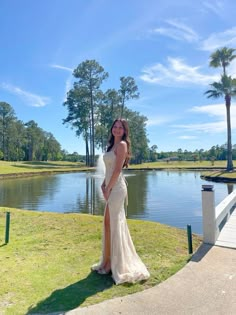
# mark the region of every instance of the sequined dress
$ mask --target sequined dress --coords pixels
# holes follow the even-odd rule
[[[133,283],[137,281],[148,279],[150,275],[146,267],[136,252],[134,245],[131,238],[126,219],[124,205],[127,194],[127,187],[125,179],[121,172],[115,184],[113,187],[105,207],[106,212],[109,207],[110,221],[111,245],[111,268],[112,276],[116,284],[120,284],[125,282],[129,282]],[[109,151],[104,154],[103,159],[106,167],[105,180],[106,185],[108,184],[113,172],[115,166],[116,158],[114,151]],[[103,234],[102,257],[99,263],[92,266],[92,270],[97,270],[104,265],[104,250],[105,246],[104,242],[105,236],[105,228]],[[104,216],[105,219],[105,212]]]

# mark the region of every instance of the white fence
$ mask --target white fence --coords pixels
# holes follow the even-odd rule
[[[214,245],[224,225],[228,220],[236,205],[236,191],[234,191],[223,200],[219,205],[215,206],[215,202],[214,185],[202,185],[202,204],[203,226],[203,242]]]

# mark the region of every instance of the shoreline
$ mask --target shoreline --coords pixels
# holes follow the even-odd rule
[[[0,179],[21,178],[19,177],[30,177],[44,175],[51,175],[63,173],[68,173],[85,172],[95,170],[93,169],[77,169],[75,170],[51,170],[36,172],[28,172],[12,173],[0,174]]]
[[[4,174],[0,174],[0,179],[10,179],[27,177],[40,176],[56,175],[57,174],[69,173],[84,172],[95,171],[95,168],[88,168],[84,167],[86,168],[62,170],[50,170],[30,172],[8,173]],[[219,167],[215,168],[205,167],[197,168],[199,167],[161,167],[132,167],[130,168],[124,169],[129,172],[132,171],[200,171],[219,172],[226,169],[223,167]],[[236,178],[230,178],[222,176],[200,175],[200,178],[204,180],[215,182],[230,183],[236,183]]]

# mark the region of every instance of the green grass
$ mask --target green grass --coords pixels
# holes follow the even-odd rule
[[[206,179],[219,180],[232,180],[232,179],[236,180],[236,171],[229,172],[225,171],[212,171],[210,172],[204,172],[203,171],[202,176],[208,178]]]
[[[61,172],[71,172],[80,171],[95,170],[92,168],[86,167],[83,163],[77,162],[54,161],[42,162],[38,161],[30,162],[14,162],[0,161],[0,177],[9,177],[30,176],[43,173],[50,174]],[[203,170],[207,169],[211,170],[222,170],[222,171],[226,169],[226,161],[215,161],[213,166],[211,161],[194,162],[192,161],[172,161],[168,162],[162,161],[153,162],[138,164],[133,164],[129,165],[129,169],[181,169],[196,169]],[[226,175],[232,178],[236,178],[236,174],[232,173],[231,175]]]
[[[194,169],[203,169],[207,168],[212,169],[218,169],[216,168],[225,169],[226,167],[226,161],[214,161],[214,162],[213,166],[211,161],[201,161],[203,162],[195,161],[197,162],[191,161],[168,161],[170,162],[163,161],[159,161],[157,162],[153,162],[138,164],[133,164],[129,166],[129,168],[134,169],[150,168],[171,169],[185,169],[183,168],[189,169],[187,168]]]
[[[70,310],[79,306],[85,306],[97,303],[110,298],[126,295],[149,288],[163,281],[175,273],[185,265],[190,257],[188,253],[186,231],[153,222],[128,220],[130,231],[138,253],[148,268],[151,274],[150,279],[143,283],[114,285],[110,275],[101,275],[90,271],[90,266],[99,260],[101,252],[101,241],[102,217],[80,214],[63,214],[29,211],[5,208],[0,208],[0,296],[0,314],[33,314],[39,313],[43,314]],[[5,215],[6,210],[11,212],[10,242],[4,245]],[[193,245],[194,251],[201,243],[200,237],[193,235]]]
[[[144,169],[160,169],[160,170],[164,169],[173,170],[177,169],[196,170],[200,170],[202,173],[202,177],[208,180],[223,182],[236,182],[236,171],[228,172],[226,171],[226,167],[227,161],[214,161],[214,164],[210,161],[195,162],[191,161],[178,161],[162,162],[158,162],[146,163],[134,165],[130,165],[128,169],[137,169],[135,170]],[[236,161],[234,161],[234,165],[236,165]]]
[[[59,161],[53,162],[54,161],[46,162],[39,161],[29,162],[16,162],[0,161],[0,175],[10,175],[19,176],[28,175],[32,175],[40,173],[50,173],[63,172],[78,171],[87,170],[88,168],[83,163],[77,162],[76,163],[63,161]]]

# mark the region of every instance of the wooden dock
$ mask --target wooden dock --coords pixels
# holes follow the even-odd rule
[[[233,248],[236,248],[236,210],[234,210],[229,219],[224,226],[221,232],[220,233],[218,238],[215,244],[217,246]]]

